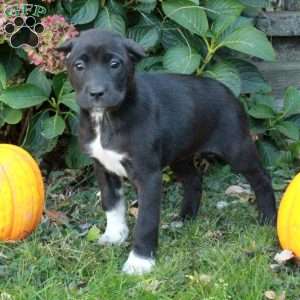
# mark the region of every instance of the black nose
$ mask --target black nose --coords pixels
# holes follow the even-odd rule
[[[91,97],[96,98],[101,97],[103,96],[105,92],[105,88],[103,87],[99,87],[95,88],[90,88],[89,93]]]

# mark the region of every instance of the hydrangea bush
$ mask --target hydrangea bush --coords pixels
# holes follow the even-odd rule
[[[27,148],[42,160],[44,155],[54,150],[60,141],[64,146],[66,164],[70,167],[82,167],[90,161],[79,152],[77,140],[78,109],[74,97],[74,93],[64,71],[63,56],[54,49],[64,41],[77,35],[80,31],[95,27],[115,31],[122,35],[133,39],[144,47],[149,55],[136,66],[139,71],[164,72],[174,72],[212,77],[226,85],[243,103],[251,121],[254,136],[266,163],[273,166],[290,163],[300,154],[299,131],[299,91],[292,88],[287,90],[284,106],[279,109],[274,103],[270,88],[250,59],[255,59],[271,61],[275,60],[275,53],[265,34],[254,27],[255,17],[267,5],[268,1],[246,0],[129,0],[125,1],[107,0],[64,0],[18,1],[0,1],[0,141],[17,143]],[[10,45],[10,37],[4,30],[6,24],[14,21],[14,17],[5,14],[5,9],[13,5],[20,10],[19,16],[25,20],[29,15],[33,15],[38,23],[42,24],[44,30],[38,33],[39,42],[36,48],[25,45],[17,49]],[[22,5],[27,5],[27,13],[22,13]]]

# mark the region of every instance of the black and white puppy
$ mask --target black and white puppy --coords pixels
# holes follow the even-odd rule
[[[162,188],[162,179],[161,170],[169,165],[183,185],[184,195],[180,216],[184,218],[196,217],[199,208],[201,193],[201,176],[194,167],[193,160],[195,153],[201,154],[212,153],[222,158],[231,165],[233,169],[246,177],[254,191],[262,222],[274,222],[276,214],[275,200],[270,180],[260,163],[256,148],[251,139],[247,123],[247,118],[239,102],[226,87],[214,80],[192,76],[168,74],[135,73],[134,66],[136,62],[145,56],[144,50],[136,43],[117,34],[97,29],[81,32],[80,36],[64,43],[58,50],[65,52],[69,78],[75,90],[80,108],[80,140],[83,150],[93,158],[96,176],[99,182],[102,198],[102,204],[107,216],[106,230],[100,239],[100,244],[122,244],[128,236],[128,228],[126,222],[126,210],[122,192],[122,178],[128,178],[137,189],[139,209],[134,235],[133,247],[123,268],[124,272],[132,274],[142,274],[151,270],[155,263],[155,253],[158,243],[158,237]]]

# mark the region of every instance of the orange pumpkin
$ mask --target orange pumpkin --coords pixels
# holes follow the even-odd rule
[[[287,188],[284,194],[279,207],[278,214],[277,228],[279,240],[282,248],[285,250],[289,250],[293,252],[297,257],[300,257],[300,172],[291,182]]]
[[[14,241],[22,239],[29,235],[37,226],[40,222],[44,206],[44,188],[43,181],[40,170],[37,164],[28,152],[21,148],[10,144],[0,144],[0,241]]]

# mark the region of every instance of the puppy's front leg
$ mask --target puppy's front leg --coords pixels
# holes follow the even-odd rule
[[[158,243],[158,237],[160,214],[161,191],[162,187],[161,172],[157,171],[146,175],[148,176],[143,176],[136,181],[138,190],[139,208],[137,222],[135,228],[133,249],[132,249],[126,262],[123,267],[123,271],[129,274],[133,274],[140,275],[151,271],[151,270],[155,264],[155,260],[154,256]]]
[[[117,176],[106,171],[99,162],[95,161],[94,166],[96,177],[100,187],[101,195],[102,206],[106,214],[107,220],[106,228],[104,233],[99,240],[99,244],[116,244],[118,245],[123,243],[127,239],[128,233],[128,229],[126,221],[126,207],[123,195],[121,179]]]

